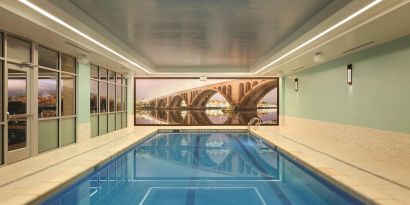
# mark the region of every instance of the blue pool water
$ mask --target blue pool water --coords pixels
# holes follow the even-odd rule
[[[122,204],[145,205],[280,205],[300,204],[313,205],[329,204],[333,205],[344,204],[363,204],[363,203],[322,179],[276,151],[247,133],[160,133],[131,149],[122,155],[117,157],[110,162],[74,183],[64,190],[48,198],[42,204]]]

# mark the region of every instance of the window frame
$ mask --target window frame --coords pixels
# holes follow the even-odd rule
[[[128,86],[122,83],[126,82],[124,73],[116,72],[106,67],[90,63],[90,103],[91,101],[91,81],[97,82],[97,112],[93,113],[92,114],[90,105],[90,116],[92,117],[97,116],[97,129],[98,131],[96,136],[90,136],[95,137],[111,132],[108,131],[109,123],[109,116],[114,114],[114,121],[115,127],[114,131],[122,129],[126,127],[121,126],[119,129],[116,125],[117,123],[117,114],[127,113],[127,109],[123,107],[123,103],[121,106],[122,109],[119,110],[117,104],[117,87],[121,87],[121,98],[124,88],[126,93],[128,92]],[[107,108],[106,112],[101,112],[100,105],[100,83],[106,83],[107,87],[107,96],[106,100],[107,100],[106,106]],[[107,133],[100,133],[100,115],[106,115],[107,121]],[[110,103],[109,97],[110,95],[110,88],[109,90],[110,85],[114,85],[114,111],[110,111],[109,103]],[[106,76],[101,76],[100,69],[104,69],[106,72]],[[97,76],[92,76],[91,74],[95,68],[97,69]],[[114,79],[110,79],[110,73],[113,73]],[[127,105],[127,102],[124,103]],[[107,77],[104,79],[102,78]]]

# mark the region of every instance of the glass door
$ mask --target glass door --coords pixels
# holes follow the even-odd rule
[[[7,82],[7,119],[8,123],[7,136],[8,136],[7,145],[8,152],[7,157],[8,158],[7,163],[12,163],[30,157],[31,138],[30,133],[30,119],[31,115],[30,110],[30,84],[30,68],[8,62],[7,67],[8,67]]]

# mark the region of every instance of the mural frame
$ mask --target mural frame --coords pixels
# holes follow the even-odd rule
[[[184,125],[178,124],[140,124],[136,123],[136,85],[135,81],[139,79],[154,79],[152,80],[159,79],[187,79],[200,80],[200,77],[134,77],[133,102],[133,109],[134,117],[133,115],[134,121],[134,126],[174,126],[172,127],[179,126],[191,126],[189,127],[196,126],[237,126],[235,127],[242,126],[246,126],[248,125],[240,124],[210,124],[188,124]],[[262,124],[259,126],[279,126],[280,124],[280,118],[279,120],[280,112],[280,79],[281,78],[272,76],[273,77],[236,77],[232,76],[234,77],[207,77],[207,79],[239,79],[237,80],[245,79],[266,79],[277,80],[278,84],[277,91],[277,113],[276,111],[277,123],[275,124]]]

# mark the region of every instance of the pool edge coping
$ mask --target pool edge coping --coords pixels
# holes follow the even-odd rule
[[[174,128],[176,129],[168,128],[158,128],[142,137],[129,144],[124,148],[114,153],[86,169],[79,172],[72,177],[57,185],[46,190],[45,192],[38,195],[29,195],[34,197],[30,201],[29,199],[27,204],[38,204],[44,202],[49,197],[73,184],[80,179],[88,175],[94,171],[110,162],[117,157],[123,154],[138,144],[158,133],[172,133],[175,129],[180,133],[191,133],[195,132],[199,133],[228,132],[238,131],[241,133],[249,133],[260,138],[281,153],[285,155],[289,158],[300,164],[305,168],[321,177],[326,181],[352,196],[357,198],[367,204],[380,204],[375,199],[358,190],[353,189],[356,186],[350,186],[346,184],[326,173],[318,167],[316,167],[312,164],[282,147],[269,141],[267,137],[261,134],[251,130],[241,129],[204,129],[182,128]],[[77,157],[88,152],[88,151],[73,157]],[[133,133],[128,133],[123,136],[129,135]],[[102,145],[94,149],[104,146]],[[112,141],[106,144],[112,143]]]

